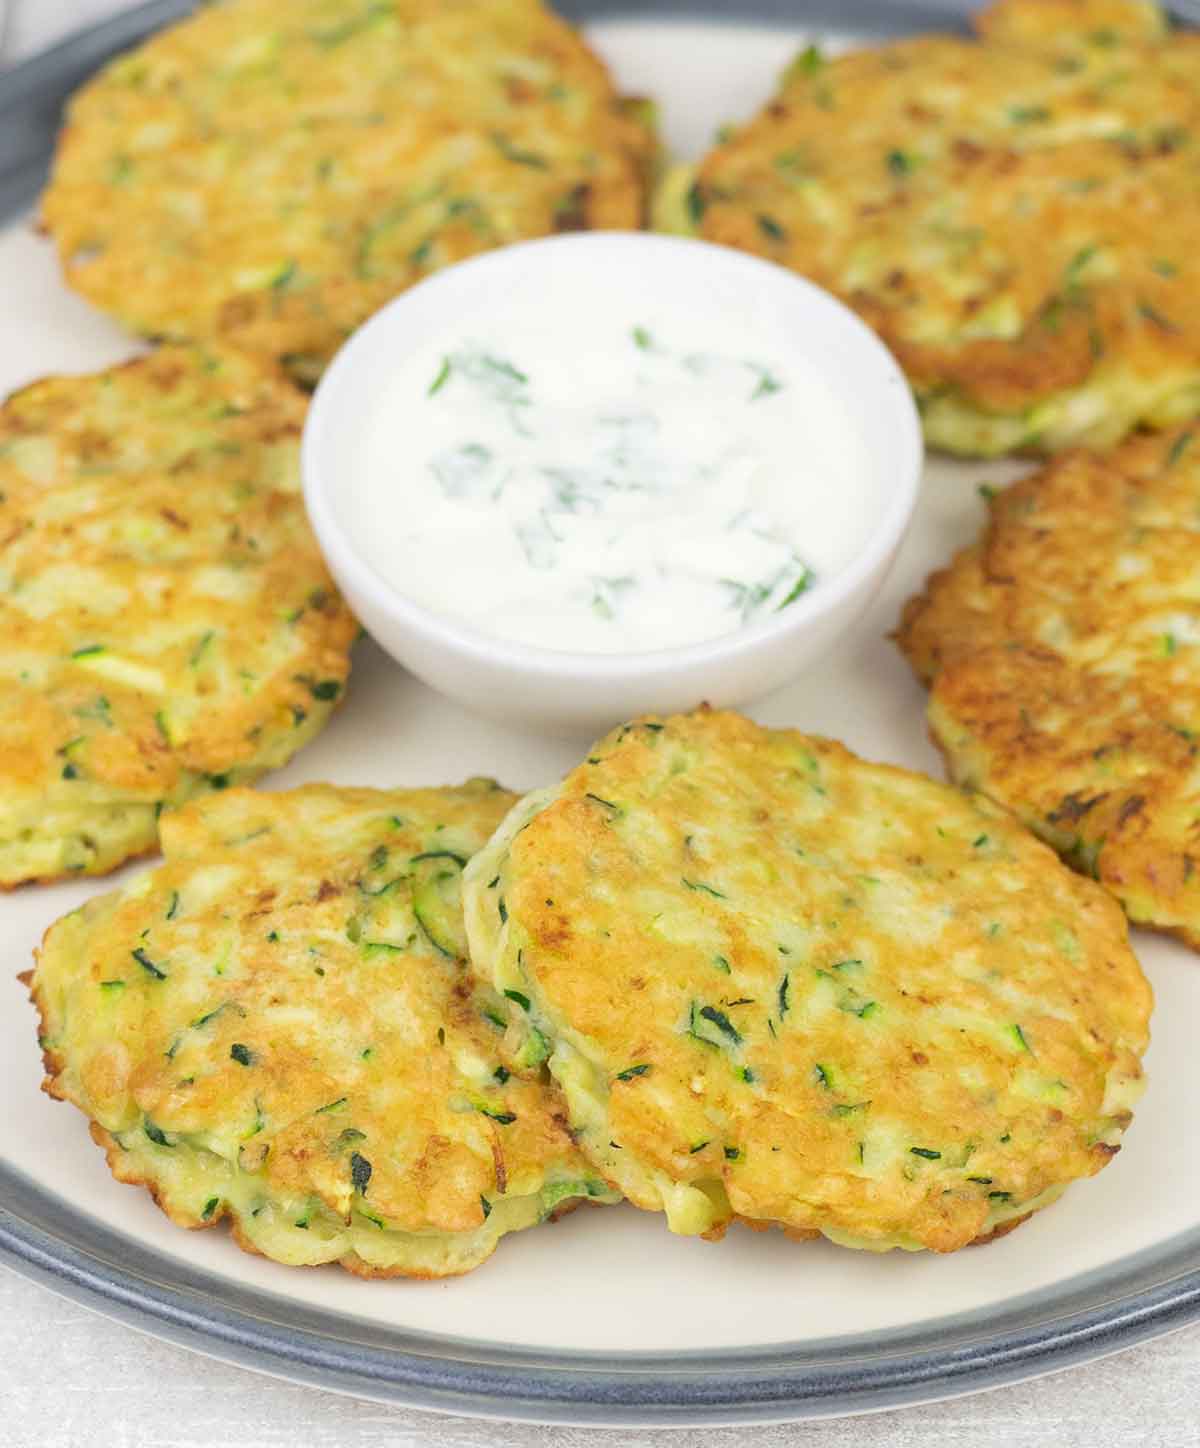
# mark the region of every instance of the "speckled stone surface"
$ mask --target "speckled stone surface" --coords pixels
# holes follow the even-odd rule
[[[1200,1443],[1200,1326],[1087,1367],[995,1392],[922,1408],[834,1422],[752,1429],[654,1431],[543,1428],[440,1417],[341,1398],[234,1369],[153,1340],[68,1303],[0,1267],[0,1445],[4,1448],[225,1448],[553,1448],[616,1445],[625,1448],[703,1444],[705,1448],[919,1448],[1192,1448]],[[0,65],[122,7],[118,0],[7,0],[11,14]]]
[[[0,1443],[10,1448],[226,1448],[573,1448],[680,1448],[696,1444],[711,1448],[966,1448],[1194,1448],[1200,1438],[1200,1328],[1193,1328],[1082,1369],[1016,1387],[923,1408],[831,1422],[749,1429],[640,1431],[538,1427],[446,1418],[347,1399],[265,1378],[196,1356],[109,1322],[0,1269]]]

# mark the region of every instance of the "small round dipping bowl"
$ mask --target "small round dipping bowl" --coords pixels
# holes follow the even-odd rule
[[[790,681],[852,627],[878,592],[900,545],[916,504],[923,458],[921,429],[909,387],[891,353],[855,315],[821,288],[770,262],[710,243],[651,234],[595,232],[514,244],[442,270],[389,303],[348,339],[325,374],[312,401],[303,437],[303,487],[310,520],[338,586],[367,630],[391,656],[431,686],[482,715],[545,731],[598,733],[627,717],[689,709],[703,701],[729,707],[768,693]],[[339,506],[345,480],[361,465],[363,438],[398,364],[414,350],[471,328],[472,318],[496,293],[529,297],[531,307],[566,306],[581,289],[610,298],[628,316],[652,302],[682,304],[701,317],[707,307],[735,305],[750,337],[758,328],[785,329],[793,355],[814,360],[857,424],[865,460],[864,504],[873,514],[861,548],[851,561],[780,612],[723,636],[678,647],[611,655],[540,648],[496,638],[404,596],[358,552]],[[804,466],[803,418],[797,418],[797,468]]]

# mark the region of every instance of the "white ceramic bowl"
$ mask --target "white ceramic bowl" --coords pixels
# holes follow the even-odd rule
[[[891,354],[855,315],[823,290],[772,263],[713,244],[653,234],[594,232],[515,244],[445,269],[389,303],[349,339],[328,368],[313,398],[303,440],[303,485],[309,516],[334,577],[364,626],[387,652],[427,683],[479,713],[545,730],[600,732],[629,716],[691,708],[701,702],[730,706],[761,696],[790,681],[854,624],[883,583],[915,507],[923,458],[920,424],[908,385]],[[627,654],[577,653],[533,647],[497,639],[409,599],[383,578],[354,547],[338,502],[343,482],[358,462],[363,436],[398,362],[410,351],[469,324],[473,310],[499,290],[510,297],[528,293],[532,308],[579,289],[607,292],[625,312],[646,295],[685,303],[697,311],[735,299],[750,337],[758,325],[785,326],[795,353],[818,361],[824,377],[858,421],[868,470],[863,497],[884,498],[861,550],[848,565],[771,618],[718,638],[682,647]],[[803,463],[803,437],[797,436],[797,457]]]

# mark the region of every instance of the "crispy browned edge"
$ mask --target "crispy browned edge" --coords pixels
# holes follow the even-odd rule
[[[242,1251],[252,1255],[266,1257],[242,1230],[240,1217],[224,1200],[208,1220],[191,1218],[172,1212],[152,1180],[137,1171],[129,1170],[126,1155],[109,1132],[95,1121],[89,1121],[89,1134],[103,1152],[113,1177],[122,1184],[145,1188],[156,1205],[173,1224],[191,1231],[209,1229],[228,1219],[231,1238]],[[290,1268],[294,1266],[319,1267],[337,1265],[356,1276],[371,1280],[439,1281],[478,1270],[495,1252],[473,1265],[444,1273],[381,1268],[368,1263],[352,1251],[334,1262],[313,1264],[276,1264]],[[42,1061],[45,1074],[40,1089],[55,1100],[66,1102],[71,1099],[58,1086],[58,1078],[65,1069],[65,1061],[50,1047],[42,1045]],[[44,1040],[48,1024],[47,1013],[34,979],[34,970],[19,972],[17,978],[27,989],[38,1018],[40,1040]],[[552,1211],[545,1221],[552,1223],[574,1211],[582,1203],[578,1198],[567,1200]],[[42,946],[35,949],[35,958],[39,956],[53,923],[43,934]]]
[[[967,552],[974,545],[968,545],[956,553],[951,562],[931,571],[918,591],[905,600],[897,626],[884,635],[903,656],[920,684],[927,691],[926,736],[941,760],[947,781],[968,795],[978,793],[1011,816],[1020,826],[1041,839],[1032,824],[1010,803],[984,789],[965,789],[954,780],[952,753],[936,734],[928,717],[928,704],[941,670],[938,662],[929,672],[920,667],[908,642],[911,629],[927,605],[931,590],[950,574],[962,553]],[[1178,940],[1191,949],[1200,951],[1200,929],[1193,930],[1184,924],[1173,925],[1141,919],[1135,920],[1125,912],[1129,925],[1164,938]],[[1097,883],[1125,909],[1116,891],[1098,879]],[[1064,860],[1076,874],[1081,872]]]

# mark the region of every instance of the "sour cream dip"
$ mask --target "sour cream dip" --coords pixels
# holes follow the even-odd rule
[[[856,624],[882,585],[916,506],[923,458],[920,423],[906,378],[881,342],[849,309],[811,282],[760,258],[702,241],[645,233],[589,232],[513,244],[443,269],[389,302],[349,338],[320,380],[303,430],[302,475],[307,513],[335,580],[369,634],[412,674],[474,711],[532,731],[596,736],[621,719],[697,706],[736,706],[793,680]]]
[[[391,586],[414,601],[493,636],[539,648],[611,654],[670,648],[715,638],[771,617],[831,578],[857,554],[873,526],[879,500],[864,495],[865,458],[854,420],[813,359],[785,354],[742,324],[734,310],[697,315],[675,305],[614,309],[605,298],[581,297],[559,314],[534,314],[499,295],[492,305],[400,360],[367,419],[359,466],[347,480],[342,516],[356,547]]]

